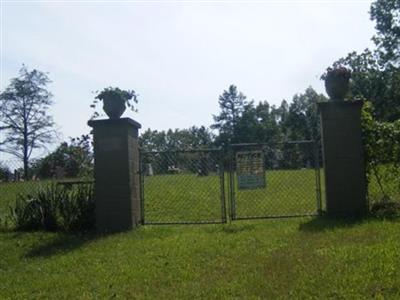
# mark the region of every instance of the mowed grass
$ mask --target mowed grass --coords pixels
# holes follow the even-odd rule
[[[184,174],[149,176],[144,176],[144,218],[147,223],[200,222],[218,222],[224,218],[224,210],[231,212],[231,205],[234,206],[237,218],[248,218],[317,214],[316,174],[314,170],[303,170],[288,170],[266,171],[266,188],[239,190],[237,186],[237,177],[234,178],[234,205],[228,201],[229,190],[228,181],[228,174],[225,174],[224,189],[225,200],[221,200],[221,184],[222,180],[219,175],[199,176],[192,174]]]
[[[303,169],[301,170],[275,170],[266,172],[266,187],[262,188],[245,190],[238,190],[236,183],[235,186],[235,199],[234,204],[237,218],[244,218],[248,217],[252,218],[261,217],[288,216],[317,214],[318,207],[317,200],[317,188],[315,171],[310,169]]]
[[[47,184],[49,181],[31,181],[29,182],[9,182],[11,183],[0,182],[0,216],[9,212],[9,208],[14,206],[16,200],[17,194],[27,194],[31,193],[41,185]]]
[[[228,200],[229,191],[228,184],[228,173],[224,177],[224,186],[225,206],[221,201],[220,177],[214,174],[202,177],[194,174],[164,175],[144,177],[145,201],[145,218],[147,222],[152,223],[197,222],[221,222],[224,208],[229,215],[231,211],[231,204]],[[242,218],[284,216],[315,214],[318,208],[317,204],[316,177],[314,170],[309,169],[305,170],[275,170],[266,172],[266,188],[243,190],[238,190],[236,176],[234,180],[235,184],[234,191],[235,198],[234,205],[237,218]],[[0,183],[0,216],[9,213],[9,207],[14,205],[18,194],[32,193],[38,186],[48,184],[49,181]],[[394,201],[400,201],[400,190],[397,182],[384,182],[384,189]],[[376,179],[372,177],[369,187],[370,202],[381,200],[383,196]],[[324,177],[321,169],[321,193],[322,199],[321,204],[323,210],[325,206],[324,195]]]
[[[383,298],[395,299],[400,297],[400,257],[397,252],[400,247],[400,222],[368,219],[362,220],[335,220],[313,217],[271,220],[236,221],[225,224],[199,225],[142,226],[133,231],[110,235],[91,233],[78,234],[0,231],[0,299],[176,299],[273,299],[332,298],[336,299]],[[215,220],[221,217],[219,176],[197,177],[189,174],[145,177],[145,212],[148,220],[162,221],[187,220]],[[237,215],[241,216],[315,211],[316,207],[314,176],[313,170],[267,172],[267,188],[263,190],[236,191]],[[29,183],[11,183],[0,185],[1,209],[13,204],[16,192],[31,190]]]
[[[222,219],[222,212],[225,200],[222,200],[221,193],[220,177],[216,175],[204,176],[198,176],[194,174],[178,174],[172,175],[144,176],[144,218],[146,223],[162,223],[185,222],[220,222]]]
[[[273,220],[243,221],[220,225],[205,225],[143,226],[135,231],[105,236],[89,233],[81,235],[70,235],[59,233],[28,233],[0,232],[0,299],[232,299],[313,299],[362,299],[379,298],[398,299],[400,295],[400,255],[399,222],[368,220],[361,221],[308,218]]]

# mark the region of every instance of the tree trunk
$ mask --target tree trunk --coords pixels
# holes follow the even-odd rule
[[[27,180],[28,178],[29,168],[28,159],[25,155],[23,160],[24,176],[24,180]]]
[[[23,160],[24,176],[24,180],[27,180],[28,178],[29,169],[28,152],[28,130],[26,122],[24,122],[23,145]]]

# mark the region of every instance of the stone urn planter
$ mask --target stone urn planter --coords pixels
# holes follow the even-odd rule
[[[104,111],[110,119],[119,119],[125,111],[126,110],[126,106],[125,101],[123,98],[116,96],[109,96],[111,97],[104,98],[103,101],[103,109]]]
[[[325,81],[325,88],[327,93],[332,101],[343,101],[349,89],[349,82],[351,74],[349,70],[343,67],[339,67],[334,69],[328,68],[327,72],[324,77]]]
[[[132,102],[137,103],[137,96],[134,90],[123,90],[116,88],[109,87],[104,89],[94,98],[103,101],[103,109],[104,111],[110,119],[119,119],[125,111],[127,106],[133,110],[135,110]],[[98,102],[95,100],[93,106]]]

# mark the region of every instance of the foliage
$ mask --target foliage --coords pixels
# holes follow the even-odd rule
[[[327,68],[326,73],[321,76],[322,81],[323,80],[328,80],[326,81],[342,78],[348,80],[351,78],[351,71],[348,69],[342,66],[335,66],[334,68],[330,67]]]
[[[256,106],[253,101],[240,104],[236,104],[241,108],[236,108],[236,114],[235,116],[224,107],[219,116],[223,116],[226,120],[210,127],[219,129],[219,135],[216,139],[217,144],[221,143],[223,140],[228,141],[226,132],[230,132],[229,142],[238,143],[274,143],[286,140],[305,140],[318,139],[319,133],[317,103],[327,101],[326,97],[309,87],[302,93],[294,95],[290,105],[284,100],[278,108],[274,105],[270,106],[267,101],[259,102]],[[229,99],[236,97],[225,91],[219,102],[229,107]],[[237,89],[234,90],[237,95]],[[228,99],[228,101],[223,100]]]
[[[263,141],[272,143],[282,139],[282,133],[279,119],[277,116],[278,113],[274,106],[271,107],[267,101],[259,102],[256,106],[253,101],[249,101],[244,107],[243,113],[238,119],[232,140],[232,142],[241,143],[263,142]]]
[[[11,208],[10,207],[11,215],[18,230],[35,230],[42,229],[51,231],[56,229],[56,203],[61,201],[64,197],[64,192],[61,188],[54,184],[44,187],[40,186],[31,194],[26,195],[18,194],[15,207]]]
[[[317,103],[329,101],[324,95],[316,93],[316,91],[310,87],[305,90],[305,93],[296,94],[293,98],[291,103],[285,120],[282,124],[285,132],[285,140],[314,140],[318,141],[320,139],[319,116],[317,109]]]
[[[78,185],[77,187],[67,188],[54,183],[44,186],[40,186],[30,194],[22,194],[18,195],[15,207],[10,208],[11,216],[17,230],[43,230],[54,231],[59,229],[67,231],[87,230],[93,227],[94,223],[94,209],[93,190],[92,186]]]
[[[8,181],[10,178],[12,174],[12,173],[9,167],[4,164],[5,163],[0,162],[0,182],[3,181]]]
[[[382,197],[382,201],[387,202],[390,198],[390,194],[388,189],[394,185],[400,191],[400,120],[391,123],[387,122],[380,122],[374,119],[373,114],[373,105],[369,102],[365,102],[362,113],[362,119],[363,139],[365,155],[367,179],[369,183],[373,179],[377,181]]]
[[[91,108],[96,109],[97,106],[99,102],[97,101],[103,101],[106,99],[110,99],[114,101],[117,101],[122,99],[125,103],[132,111],[136,112],[137,110],[134,105],[138,103],[138,96],[134,90],[123,90],[117,87],[107,87],[109,88],[104,88],[101,92],[97,91],[95,92],[96,94],[95,98],[90,106]],[[95,111],[92,117],[93,118],[99,116],[99,113]]]
[[[139,140],[141,148],[145,151],[163,151],[186,150],[211,147],[214,137],[212,133],[204,126],[199,127],[193,126],[187,129],[179,129],[164,131],[160,131],[148,129],[143,133],[141,135]]]
[[[2,141],[3,146],[0,150],[11,154],[17,157],[23,161],[24,171],[24,177],[28,179],[29,160],[34,149],[42,148],[51,142],[55,132],[53,129],[54,123],[52,117],[48,115],[48,111],[52,104],[52,94],[47,90],[47,86],[50,82],[48,76],[44,73],[35,69],[30,72],[24,65],[19,72],[19,76],[12,79],[10,84],[0,95],[0,122],[4,130],[4,141]]]
[[[178,130],[159,131],[148,129],[140,136],[140,147],[146,151],[161,151],[184,150],[199,148],[207,148],[215,146],[228,145],[225,143],[262,143],[272,145],[275,149],[279,148],[278,144],[286,140],[320,140],[319,119],[317,108],[317,103],[327,101],[325,96],[316,92],[313,88],[309,87],[302,93],[296,94],[289,105],[284,99],[279,106],[271,105],[265,100],[256,104],[254,101],[244,102],[245,96],[237,91],[236,87],[232,86],[219,99],[220,104],[229,108],[223,108],[219,115],[219,125],[214,124],[211,128],[219,128],[219,134],[216,138],[206,127],[192,127],[188,129]],[[269,166],[276,166],[288,168],[299,165],[300,160],[310,160],[311,151],[306,158],[296,147],[288,147],[287,145],[277,151],[268,151],[268,160]],[[167,171],[169,162],[167,158],[160,154],[158,166]],[[280,154],[284,156],[283,160],[278,162]],[[235,115],[232,111],[232,105],[235,106]],[[225,166],[229,165],[227,160]]]
[[[228,90],[224,90],[222,95],[220,95],[218,100],[219,106],[221,110],[219,115],[213,115],[214,123],[211,127],[212,129],[216,129],[219,131],[219,135],[217,139],[217,143],[221,145],[227,145],[238,141],[235,139],[237,131],[237,126],[242,115],[246,108],[247,103],[246,101],[246,97],[243,93],[239,92],[235,85],[230,85]]]
[[[392,122],[400,119],[400,80],[400,70],[399,66],[400,60],[400,0],[377,0],[371,4],[370,14],[371,20],[375,21],[377,31],[375,35],[372,39],[377,47],[376,49],[366,49],[360,53],[353,51],[346,56],[335,61],[332,66],[334,68],[342,66],[349,68],[352,73],[352,80],[350,83],[350,97],[354,99],[358,99],[371,101],[375,108],[375,116],[378,120]]]
[[[392,219],[400,217],[400,203],[398,202],[386,201],[381,201],[379,202],[373,203],[373,204],[370,211],[372,215],[378,218]]]
[[[173,151],[199,149],[205,149],[213,147],[214,143],[214,136],[210,130],[202,125],[201,127],[193,126],[187,129],[176,129],[174,130],[170,129],[166,131],[160,131],[148,129],[142,133],[139,139],[140,148],[145,152],[156,152]],[[157,168],[156,172],[168,173],[168,169],[172,166],[171,160],[178,164],[182,161],[184,164],[187,158],[180,156],[179,160],[175,158],[173,153],[163,154],[165,153],[159,153],[156,155],[148,155],[143,157],[144,162],[153,164],[154,168]],[[205,173],[203,169],[200,168],[201,172]],[[204,166],[204,163],[200,163],[200,166]],[[197,171],[198,167],[195,168]]]
[[[363,53],[351,52],[345,57],[339,59],[333,63],[333,67],[345,66],[351,70],[352,74],[352,79],[350,82],[350,96],[352,99],[367,100],[372,102],[375,108],[375,115],[378,120],[391,122],[400,118],[400,90],[396,87],[400,86],[400,69],[390,65],[384,66],[379,62],[379,56],[377,52],[366,49]]]
[[[65,142],[61,143],[59,147],[53,152],[43,158],[37,160],[33,163],[32,172],[40,178],[51,178],[56,176],[57,170],[62,170],[65,177],[74,178],[91,177],[93,170],[93,154],[91,148],[90,135],[83,135],[75,138],[71,138],[69,143]]]
[[[67,189],[67,196],[59,204],[58,213],[59,211],[61,229],[62,228],[67,231],[80,231],[90,229],[94,227],[95,221],[94,211],[95,207],[93,195],[93,186],[89,184],[79,185],[76,187]]]
[[[380,56],[383,62],[392,62],[396,64],[400,63],[400,0],[378,0],[371,4],[371,12],[370,10],[371,20],[376,21],[376,27],[377,32],[373,39],[378,48]]]

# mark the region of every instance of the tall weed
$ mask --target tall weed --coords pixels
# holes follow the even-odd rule
[[[53,231],[57,230],[72,231],[80,231],[90,229],[94,226],[94,209],[93,188],[92,184],[82,184],[68,188],[52,182],[51,184],[40,187],[31,194],[27,195],[18,195],[15,207],[10,209],[10,216],[17,230],[42,230]]]

